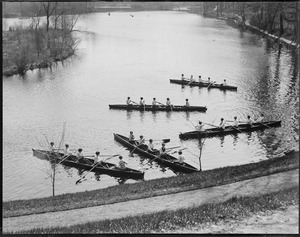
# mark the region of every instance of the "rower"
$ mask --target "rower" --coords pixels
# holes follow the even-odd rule
[[[178,161],[177,162],[181,164],[184,164],[184,160],[185,160],[184,156],[182,155],[182,151],[179,151],[178,154],[179,154]]]
[[[202,132],[204,131],[204,125],[200,120],[199,123],[196,127],[197,131]]]
[[[226,80],[225,78],[222,84],[220,85],[225,86],[226,86]]]
[[[78,162],[83,159],[83,155],[82,150],[83,149],[79,148],[77,154],[76,153],[77,162]]]
[[[134,137],[135,138],[132,131],[130,131],[129,140],[130,143],[133,144],[135,143]]]
[[[153,141],[151,138],[149,141],[148,147],[148,151],[152,153],[156,152],[154,150],[154,146]]]
[[[54,152],[55,148],[54,146],[54,142],[50,142],[49,149],[50,152]]]
[[[193,82],[194,80],[193,75],[191,75],[190,81]]]
[[[144,106],[145,104],[145,99],[144,101],[143,97],[140,98],[140,103],[139,104],[140,106]]]
[[[71,153],[69,150],[69,145],[67,144],[65,144],[64,152],[64,156],[70,155]]]
[[[182,82],[185,78],[183,73],[181,76],[181,77]]]
[[[208,77],[208,83],[210,83],[210,77]]]
[[[203,82],[202,81],[201,77],[200,75],[198,81],[199,79],[199,83]]]
[[[225,123],[226,123],[224,119],[225,118],[221,118],[219,128],[222,130],[226,129],[225,128]]]
[[[261,114],[260,117],[259,117],[254,121],[259,122],[264,122],[264,114]]]
[[[186,107],[190,107],[190,104],[188,99],[186,99],[186,104],[185,105]]]
[[[132,101],[131,101],[130,97],[128,97],[126,102],[127,106],[131,106],[132,105]]]
[[[238,121],[236,116],[235,115],[234,120],[232,126],[234,127],[238,127],[239,121]]]
[[[98,163],[99,161],[100,156],[100,152],[98,151],[96,151],[94,157],[94,164]],[[100,162],[101,164],[101,161]]]
[[[160,150],[160,156],[164,155],[166,152],[165,143],[162,143],[162,146]]]
[[[166,106],[171,107],[171,102],[169,98],[167,98],[166,102]]]
[[[145,139],[144,139],[143,135],[140,135],[140,139],[138,141],[138,145],[143,145],[145,143]]]
[[[247,117],[247,123],[250,125],[252,125],[253,121],[249,115]]]
[[[122,156],[119,156],[119,164],[118,168],[124,170],[126,169],[126,164],[128,163],[124,161]]]
[[[156,107],[157,105],[156,106],[157,101],[156,103],[156,98],[153,98],[152,105],[152,107]]]

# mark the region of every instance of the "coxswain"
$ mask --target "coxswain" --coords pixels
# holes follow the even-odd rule
[[[219,126],[220,129],[223,130],[225,129],[225,123],[226,123],[224,119],[225,118],[221,118]]]
[[[238,127],[239,121],[238,121],[236,116],[235,115],[232,126],[237,127]]]
[[[181,150],[177,153],[179,154],[178,161],[177,162],[181,164],[183,164],[185,159],[183,155],[182,156],[182,151]]]
[[[148,147],[148,151],[152,153],[156,152],[154,150],[154,146],[153,141],[151,138],[149,141]]]
[[[181,78],[182,81],[185,80],[184,73],[183,75],[182,73]]]
[[[132,101],[131,101],[130,97],[128,97],[126,103],[129,107],[130,106],[132,105]]]
[[[100,157],[100,152],[98,151],[96,151],[94,157],[94,164],[98,163],[100,161],[100,163],[101,163],[100,159],[99,161]]]
[[[162,143],[162,146],[160,150],[160,156],[165,154],[166,152],[165,143]]]
[[[247,124],[252,125],[253,121],[249,115],[247,117]]]
[[[186,99],[186,104],[185,105],[186,107],[190,107],[190,104],[188,99]]]
[[[130,131],[129,140],[130,143],[133,144],[135,143],[135,139],[134,141],[135,138],[132,131]]]
[[[126,169],[126,164],[128,163],[124,161],[122,156],[119,156],[119,167],[117,168],[122,169]]]
[[[157,106],[156,103],[157,105],[156,99],[157,98],[153,98],[152,105],[152,107],[156,107]]]
[[[69,151],[69,145],[67,144],[65,144],[64,152],[64,156],[66,156],[70,154],[72,153]]]
[[[140,103],[139,104],[140,106],[144,106],[145,104],[145,99],[144,101],[143,97],[140,98]]]
[[[262,114],[254,121],[259,122],[264,122],[264,114]]]
[[[84,151],[80,148],[79,147],[77,154],[76,153],[77,161],[78,163],[83,157],[83,152],[81,151]]]
[[[49,149],[50,152],[54,152],[55,148],[54,147],[54,142],[50,142]]]
[[[197,131],[202,132],[204,131],[204,125],[200,120],[198,124],[196,127]]]

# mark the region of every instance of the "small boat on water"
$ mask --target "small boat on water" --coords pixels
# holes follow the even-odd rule
[[[131,152],[136,153],[150,159],[169,167],[173,170],[178,171],[184,173],[190,173],[199,171],[198,169],[194,167],[187,163],[178,163],[178,159],[168,154],[165,154],[161,156],[158,156],[159,152],[157,149],[155,154],[151,153],[147,151],[147,148],[143,147],[138,147],[134,144],[130,143],[128,138],[119,134],[114,133],[114,139],[124,146],[128,148]]]
[[[144,172],[130,168],[126,167],[125,170],[120,169],[114,164],[104,161],[100,162],[93,168],[94,164],[94,160],[90,158],[85,157],[81,159],[77,162],[77,156],[71,155],[66,158],[63,153],[57,152],[52,153],[48,151],[42,150],[33,149],[33,155],[41,159],[51,160],[55,160],[56,163],[60,163],[67,166],[89,171],[100,174],[106,174],[110,176],[117,177],[132,179],[139,180],[144,178]]]
[[[172,107],[168,106],[163,106],[161,105],[153,107],[152,105],[147,105],[143,106],[135,105],[117,104],[112,104],[108,106],[111,109],[131,110],[150,111],[195,111],[204,112],[208,109],[207,108],[206,106],[188,106],[173,105]]]
[[[252,125],[246,124],[240,124],[236,127],[230,126],[225,126],[224,131],[219,128],[213,128],[207,129],[201,132],[197,131],[186,132],[184,133],[180,133],[179,138],[183,140],[200,138],[207,137],[222,136],[230,134],[240,133],[245,132],[250,132],[258,130],[261,130],[273,127],[277,127],[281,126],[281,121],[270,121],[266,122],[254,123]]]
[[[206,82],[199,82],[195,81],[191,82],[190,80],[174,79],[170,79],[170,83],[173,83],[183,85],[195,86],[202,87],[217,88],[223,90],[237,90],[237,87],[233,86],[220,84],[211,82],[212,83]]]

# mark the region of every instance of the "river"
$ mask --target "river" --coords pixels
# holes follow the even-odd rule
[[[63,124],[66,123],[64,142],[69,144],[71,149],[83,148],[84,154],[93,154],[97,149],[103,154],[121,154],[132,168],[146,167],[145,180],[175,176],[174,172],[155,163],[151,165],[137,155],[130,157],[128,150],[113,140],[113,133],[128,135],[130,130],[134,131],[135,136],[144,135],[146,139],[171,139],[166,147],[181,146],[186,148],[183,153],[187,162],[199,169],[199,142],[195,140],[181,141],[178,133],[193,130],[193,125],[200,120],[217,125],[221,117],[230,120],[237,115],[242,121],[248,115],[256,117],[263,112],[268,119],[282,120],[282,126],[262,131],[215,138],[206,139],[202,150],[201,161],[202,170],[255,162],[280,156],[293,149],[298,150],[299,134],[299,78],[297,68],[297,54],[291,49],[273,42],[250,32],[243,32],[221,20],[204,18],[200,15],[177,11],[145,11],[141,12],[114,12],[110,15],[103,13],[95,13],[81,16],[78,23],[80,41],[76,55],[47,69],[29,71],[23,76],[3,77],[3,201],[52,196],[51,180],[48,176],[51,169],[48,161],[40,160],[32,155],[32,148],[44,149],[49,141],[59,144],[63,130]],[[56,195],[103,188],[119,184],[118,180],[106,175],[101,175],[99,180],[91,173],[87,175],[87,180],[77,185],[75,183],[80,177],[76,169],[68,169],[60,165],[57,169],[55,188]],[[191,105],[204,105],[208,108],[206,113],[192,112],[159,112],[155,113],[149,112],[110,110],[108,104],[125,103],[127,96],[138,102],[140,97],[144,97],[147,103],[151,103],[153,97],[163,103],[168,96],[173,104],[183,104],[188,97]],[[204,78],[210,77],[219,82],[226,78],[228,84],[239,87],[237,91],[222,91],[215,89],[192,87],[183,87],[169,83],[169,78],[179,78],[183,72],[189,78],[192,74],[196,79],[200,75]],[[5,19],[3,24],[7,27],[15,22],[13,19]],[[116,164],[119,158],[115,157],[109,161]],[[142,182],[128,179],[125,183]]]

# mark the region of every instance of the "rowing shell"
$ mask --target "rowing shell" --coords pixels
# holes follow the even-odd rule
[[[110,109],[133,110],[148,111],[195,111],[204,112],[208,109],[207,108],[206,106],[187,106],[173,105],[172,107],[168,106],[160,106],[162,105],[157,106],[147,105],[143,106],[135,105],[115,104],[108,105]]]
[[[78,168],[84,170],[88,170],[88,171],[92,169],[92,171],[92,172],[100,174],[106,174],[110,176],[117,177],[139,180],[144,178],[144,172],[130,168],[126,167],[126,169],[124,170],[119,169],[116,165],[108,162],[103,161],[93,168],[94,164],[94,160],[89,158],[84,157],[78,161],[77,162],[77,157],[73,155],[71,155],[67,158],[63,160],[64,155],[65,154],[56,152],[52,153],[48,151],[42,150],[32,149],[33,151],[33,155],[41,159],[44,159],[52,161],[53,160],[58,163],[62,160],[61,164],[71,167]]]
[[[281,121],[267,121],[269,122],[253,123],[252,125],[246,124],[241,124],[236,127],[230,126],[225,126],[224,130],[219,129],[221,128],[217,128],[205,129],[207,130],[201,132],[197,131],[186,132],[184,133],[180,133],[179,138],[183,140],[198,138],[206,137],[223,136],[225,135],[238,133],[245,132],[249,132],[253,131],[266,129],[272,127],[277,127],[281,126]]]
[[[150,159],[162,164],[165,166],[170,167],[172,170],[177,171],[184,173],[190,173],[199,171],[198,169],[185,162],[182,164],[178,163],[178,159],[168,154],[165,154],[161,156],[162,157],[157,156],[158,150],[156,154],[151,153],[147,151],[144,147],[138,147],[133,144],[130,143],[128,138],[119,134],[114,133],[114,139],[124,146],[128,148],[133,152],[143,156]]]
[[[170,83],[172,83],[184,85],[194,86],[203,87],[208,87],[209,85],[209,88],[217,88],[223,90],[237,90],[237,87],[228,85],[218,84],[206,82],[198,82],[196,81],[192,82],[188,80],[174,79],[170,79]]]

